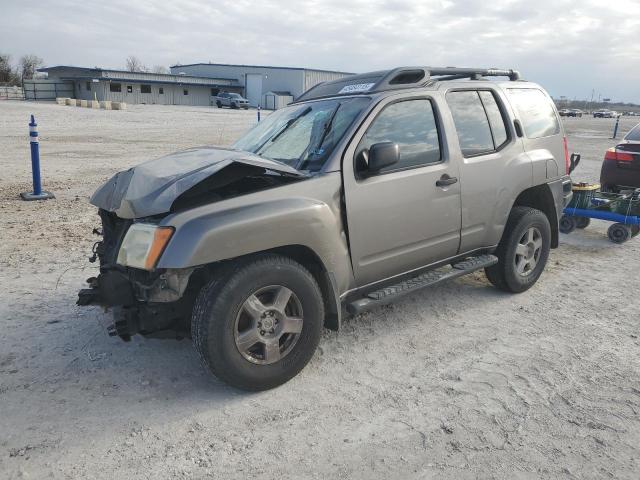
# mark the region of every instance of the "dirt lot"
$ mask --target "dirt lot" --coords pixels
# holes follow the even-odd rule
[[[255,121],[255,113],[192,107],[133,106],[127,111],[100,111],[47,104],[0,102],[0,402],[0,478],[13,478],[384,478],[638,478],[640,467],[640,353],[639,302],[640,239],[618,246],[607,242],[604,221],[562,239],[538,285],[517,297],[495,291],[481,273],[414,294],[402,302],[345,321],[341,333],[326,332],[315,357],[301,375],[274,391],[248,395],[228,387],[204,372],[189,342],[135,339],[129,344],[106,335],[107,317],[100,309],[75,307],[76,292],[96,268],[87,261],[97,217],[87,198],[110,174],[155,156],[198,144],[228,144]],[[604,150],[613,144],[611,119],[566,119],[571,149],[584,154],[575,179],[596,180]],[[20,202],[18,193],[30,189],[27,121],[32,112],[40,125],[44,186],[56,194],[55,201]],[[622,119],[622,134],[632,126],[634,120]]]

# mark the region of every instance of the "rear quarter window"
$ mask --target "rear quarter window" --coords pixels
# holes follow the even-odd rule
[[[625,140],[634,141],[640,141],[640,124],[639,124],[634,127],[634,128],[630,130],[624,138]]]
[[[507,90],[511,102],[518,113],[526,136],[531,139],[545,137],[555,135],[560,132],[560,128],[558,120],[550,100],[541,90],[529,88],[525,89],[521,88],[511,88]]]

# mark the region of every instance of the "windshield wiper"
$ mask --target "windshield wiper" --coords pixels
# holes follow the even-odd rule
[[[289,128],[301,118],[307,114],[312,110],[312,106],[308,106],[294,117],[288,120],[284,126],[273,136],[264,141],[256,150],[255,153],[259,155],[264,146],[269,142],[273,143]]]
[[[334,119],[342,103],[338,103],[331,112],[329,117],[323,128],[323,131],[316,145],[313,149],[311,149],[311,144],[309,144],[299,158],[295,168],[299,171],[309,160],[304,158],[309,150],[316,150],[322,146],[328,134],[332,128]]]

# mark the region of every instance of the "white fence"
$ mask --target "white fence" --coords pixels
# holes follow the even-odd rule
[[[0,100],[24,100],[24,93],[22,88],[18,86],[12,86],[0,85]]]

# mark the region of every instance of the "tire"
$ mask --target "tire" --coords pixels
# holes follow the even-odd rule
[[[316,281],[309,271],[298,263],[284,256],[271,254],[252,257],[234,264],[203,287],[197,298],[193,309],[191,326],[193,342],[204,365],[217,377],[230,385],[243,390],[258,391],[273,388],[286,382],[300,372],[312,357],[319,343],[324,323],[324,306],[321,291]],[[284,316],[271,304],[283,290],[292,293],[282,312],[289,312]],[[296,320],[292,333],[282,333],[291,320]],[[269,320],[269,312],[278,314]],[[246,348],[241,347],[244,335]],[[246,342],[247,332],[252,340]]]
[[[560,232],[564,234],[568,234],[574,231],[577,227],[577,221],[576,217],[565,215],[563,215],[559,222],[559,228]]]
[[[238,109],[238,108],[237,104],[232,103],[230,106],[231,109]]]
[[[590,225],[591,218],[587,217],[576,217],[575,220],[576,224],[576,228],[580,229],[584,229]]]
[[[545,214],[538,210],[528,207],[517,206],[512,209],[500,242],[495,253],[498,258],[498,263],[485,269],[486,276],[493,285],[502,290],[513,293],[520,293],[526,291],[536,283],[547,263],[551,241],[551,230],[549,222]]]
[[[607,235],[610,241],[617,244],[622,244],[629,240],[632,236],[632,230],[630,226],[620,223],[614,223],[608,228]]]
[[[218,102],[216,103],[218,108],[222,108],[222,103],[220,102]]]

